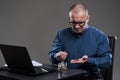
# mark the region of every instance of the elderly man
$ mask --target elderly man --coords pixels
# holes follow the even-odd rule
[[[77,4],[72,5],[69,10],[69,16],[70,22],[69,20],[70,26],[70,27],[64,29],[59,31],[57,34],[53,43],[51,51],[49,53],[50,59],[53,64],[57,64],[62,61],[68,62],[67,63],[68,70],[69,69],[83,69],[89,72],[84,76],[89,77],[94,76],[94,79],[91,80],[93,80],[100,77],[95,77],[95,74],[99,73],[100,67],[108,67],[110,66],[112,57],[110,47],[109,49],[109,45],[107,37],[104,32],[103,32],[99,30],[94,27],[88,25],[88,20],[89,22],[90,17],[88,13],[88,9],[87,9],[86,5],[79,3],[75,3]]]

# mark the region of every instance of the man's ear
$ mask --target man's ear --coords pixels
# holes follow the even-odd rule
[[[72,20],[70,16],[68,16],[68,21],[71,22]]]
[[[88,15],[86,19],[86,23],[88,23],[90,18],[90,15]]]
[[[72,21],[71,15],[73,14],[70,12],[69,13],[69,17],[68,15],[69,22]]]

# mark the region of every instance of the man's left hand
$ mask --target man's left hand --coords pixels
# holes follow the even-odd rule
[[[71,64],[73,64],[77,63],[82,64],[88,61],[88,57],[89,56],[85,55],[81,58],[76,60],[77,59],[73,59],[69,62],[71,62]]]

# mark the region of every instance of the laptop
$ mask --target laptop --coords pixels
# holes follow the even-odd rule
[[[46,73],[53,72],[57,71],[57,70],[51,67],[45,67],[44,65],[42,66],[36,66],[38,67],[33,66],[32,62],[26,47],[22,46],[8,45],[4,44],[0,44],[0,49],[2,53],[8,67],[7,71],[8,70],[10,72],[18,73],[26,75],[30,75],[30,76],[34,75],[32,76],[44,74]]]

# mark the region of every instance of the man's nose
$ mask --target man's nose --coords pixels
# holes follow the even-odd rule
[[[81,27],[77,24],[75,26],[76,29]]]

